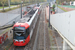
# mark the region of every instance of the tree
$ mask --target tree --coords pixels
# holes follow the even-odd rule
[[[6,0],[0,0],[1,3],[3,7],[3,12],[4,10],[4,6],[6,2]]]

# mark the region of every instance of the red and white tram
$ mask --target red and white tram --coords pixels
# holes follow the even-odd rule
[[[24,46],[29,42],[31,38],[33,33],[33,29],[34,29],[38,18],[40,13],[40,7],[42,6],[37,6],[34,8],[27,14],[21,19],[16,23],[14,24],[13,29],[13,44],[16,46]]]

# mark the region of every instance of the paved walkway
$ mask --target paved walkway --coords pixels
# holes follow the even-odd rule
[[[57,7],[54,9],[56,9],[56,13],[64,13],[64,11]]]

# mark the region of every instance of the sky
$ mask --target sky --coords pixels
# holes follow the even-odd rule
[[[46,0],[49,1],[54,1],[52,0]],[[53,0],[55,1],[57,0]]]
[[[57,0],[53,0],[55,1]]]

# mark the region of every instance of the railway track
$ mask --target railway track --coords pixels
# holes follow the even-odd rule
[[[16,46],[12,45],[9,49],[10,50],[29,50],[29,43],[25,46]]]
[[[15,50],[24,50],[25,47],[18,47],[16,46],[12,49]]]
[[[40,18],[39,24],[38,27],[37,34],[34,47],[33,46],[33,50],[50,50],[50,43],[49,45],[50,42],[49,38],[47,25],[45,21],[45,5],[43,5],[42,8],[42,12]],[[49,42],[47,42],[48,40]]]
[[[46,49],[45,46],[45,14],[44,16],[45,12],[45,9],[44,11],[45,6],[43,4],[42,11],[40,19],[40,21],[39,25],[40,23],[38,31],[39,35],[38,33],[39,37],[38,35],[38,41],[37,44],[38,42],[37,46],[38,46],[37,50],[45,50]]]
[[[50,41],[49,37],[48,28],[46,21],[45,14],[46,13],[45,10],[45,4],[42,8],[42,12],[40,20],[40,22],[39,32],[38,43],[38,49],[36,50],[51,50],[50,47]],[[41,32],[41,30],[42,30],[42,31]]]
[[[24,47],[20,47],[12,45],[9,49],[10,50],[24,50]]]

